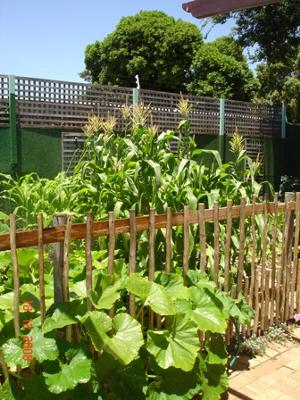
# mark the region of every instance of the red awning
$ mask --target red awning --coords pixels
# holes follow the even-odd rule
[[[238,11],[243,9],[257,7],[262,6],[281,1],[282,0],[219,0],[194,0],[189,2],[182,5],[183,9],[187,12],[189,12],[196,18],[202,18],[211,16],[221,14],[227,13],[231,11]]]

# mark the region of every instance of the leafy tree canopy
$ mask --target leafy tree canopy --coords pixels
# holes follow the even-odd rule
[[[255,52],[253,56],[255,61],[265,61],[268,63],[272,63],[289,60],[297,54],[297,49],[300,43],[300,0],[289,0],[259,8],[249,9],[238,12],[228,14],[224,16],[218,16],[213,18],[215,22],[225,23],[228,18],[234,18],[236,23],[235,36],[240,42],[243,47],[251,47],[255,46]]]
[[[212,42],[202,45],[198,50],[193,61],[191,69],[191,82],[188,87],[189,92],[198,95],[203,95],[215,97],[224,97],[229,99],[246,100],[250,100],[254,95],[257,85],[252,72],[247,64],[246,58],[243,55],[242,47],[234,39],[227,37],[223,37]]]
[[[133,16],[122,18],[114,31],[101,42],[97,41],[93,44],[88,45],[85,52],[85,58],[86,70],[80,75],[94,82],[124,86],[133,86],[135,82],[134,77],[139,74],[142,87],[159,90],[179,91],[185,90],[187,83],[187,74],[196,50],[203,42],[202,36],[199,30],[195,25],[180,20],[176,20],[162,12],[156,11],[143,11]]]

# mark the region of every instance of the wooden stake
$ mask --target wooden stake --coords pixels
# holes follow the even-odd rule
[[[16,242],[16,218],[14,214],[10,214],[10,239],[11,255],[13,270],[13,275],[14,297],[14,322],[15,338],[19,338],[20,325],[20,321],[19,304],[20,304],[19,271]]]
[[[188,271],[189,267],[189,210],[188,206],[185,206],[184,209],[184,235],[183,254],[183,269],[184,277],[185,277]]]
[[[274,302],[275,302],[276,289],[275,285],[276,277],[276,260],[277,256],[276,247],[277,241],[278,219],[278,193],[275,193],[275,200],[274,198],[275,205],[274,218],[273,222],[272,235],[272,244],[271,242],[272,250],[272,262],[271,283],[271,294],[270,315],[270,325],[272,326],[274,322],[274,312],[275,306]]]
[[[171,272],[171,268],[172,250],[172,241],[171,243],[172,237],[172,212],[170,207],[168,207],[166,211],[167,211],[167,215],[166,232],[166,272],[169,273]]]
[[[67,217],[67,221],[65,235],[64,247],[63,270],[63,292],[64,300],[65,302],[69,301],[69,253],[71,237],[72,218],[72,214],[68,214]]]
[[[266,331],[269,327],[269,325],[270,317],[269,319],[270,314],[269,309],[270,311],[270,272],[269,270],[265,270],[265,291],[264,289],[265,295],[265,306],[264,317],[265,315],[264,326],[264,327]]]
[[[258,326],[260,309],[259,306],[259,281],[257,276],[256,275],[255,282],[255,313],[253,331],[254,335],[257,335]]]
[[[219,284],[219,270],[220,254],[220,250],[219,245],[220,247],[219,240],[220,233],[219,222],[219,204],[215,201],[214,208],[214,261],[213,278],[215,283],[218,288]]]
[[[204,213],[205,209],[203,203],[202,203],[198,205],[198,219],[199,227],[200,247],[200,267],[201,271],[205,272],[206,270],[206,236],[205,221],[205,217]]]
[[[262,243],[262,250],[261,269],[261,287],[263,287],[264,283],[264,274],[266,267],[266,261],[267,245],[268,225],[267,202],[266,204],[266,200],[263,204],[263,224]]]
[[[151,208],[150,210],[149,223],[149,266],[148,277],[150,281],[154,281],[155,271],[155,216],[156,212],[155,208]],[[148,325],[149,329],[153,329],[154,327],[154,313],[149,307],[148,313],[149,317],[148,321]]]
[[[92,239],[93,233],[92,235],[93,227],[93,217],[91,212],[87,213],[86,228],[85,250],[86,264],[86,290],[87,294],[93,288],[92,275]],[[87,304],[87,308],[89,312],[93,309],[92,304],[88,298]]]
[[[136,269],[136,241],[137,237],[136,228],[136,210],[131,208],[130,213],[130,241],[129,262],[129,274],[135,273]],[[134,318],[136,309],[135,304],[135,299],[134,295],[130,293],[129,298],[129,310],[130,313]]]
[[[45,281],[44,276],[45,272],[44,265],[44,254],[43,233],[43,214],[39,213],[37,217],[38,233],[38,246],[39,268],[39,290],[40,308],[40,312],[41,324],[43,324],[45,319],[45,314],[46,310],[45,303]]]
[[[252,307],[254,303],[254,296],[256,277],[256,266],[257,248],[256,227],[255,211],[256,203],[256,197],[254,196],[252,200],[253,204],[252,205],[251,228],[251,245],[252,249],[251,256],[251,277],[250,286],[249,305]]]
[[[226,228],[226,239],[225,243],[224,260],[224,288],[225,292],[229,292],[229,280],[230,258],[231,242],[232,230],[232,200],[228,200],[227,203],[227,207]]]
[[[238,279],[237,288],[238,294],[241,292],[242,288],[242,283],[244,271],[244,261],[245,241],[245,206],[246,202],[245,198],[241,198],[240,209],[240,247],[238,263]]]
[[[112,275],[114,271],[114,261],[115,245],[116,241],[115,232],[115,219],[114,212],[110,212],[108,213],[109,221],[109,246],[108,265],[108,275]]]
[[[293,254],[293,261],[292,268],[293,268],[291,288],[291,301],[290,314],[290,318],[293,318],[294,312],[296,308],[297,310],[297,299],[295,305],[295,291],[296,293],[296,299],[297,297],[297,289],[300,285],[299,277],[297,278],[298,273],[299,275],[298,267],[299,247],[300,225],[300,193],[296,193],[296,222],[294,239]]]

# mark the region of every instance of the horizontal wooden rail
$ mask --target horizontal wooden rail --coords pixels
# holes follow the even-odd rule
[[[16,244],[17,248],[22,248],[36,246],[38,245],[38,229],[27,231],[20,231],[16,233]],[[43,240],[44,244],[50,244],[64,241],[65,235],[66,225],[62,225],[55,227],[47,228],[43,230]],[[94,238],[102,236],[107,236],[109,233],[109,227],[108,220],[102,220],[104,221],[94,222],[92,226],[92,235]],[[72,224],[71,235],[71,240],[78,240],[86,238],[86,223]],[[119,219],[115,221],[115,230],[116,234],[126,233],[130,232],[130,222],[128,217],[124,219]],[[149,215],[136,217],[136,232],[144,231],[149,229]],[[160,214],[155,217],[155,229],[166,228],[167,224],[167,214]],[[172,214],[171,223],[172,227],[184,225],[184,212]],[[0,237],[0,251],[10,250],[10,234],[2,234]],[[214,209],[205,209],[204,214],[205,222],[214,222]],[[189,216],[189,225],[199,223],[198,211],[190,211]],[[219,209],[219,221],[227,219],[227,207],[223,207]],[[264,210],[264,203],[255,204],[255,215],[263,214]],[[240,206],[234,206],[232,209],[232,218],[240,218]],[[253,215],[253,206],[251,204],[245,206],[244,212],[246,217]],[[267,213],[274,213],[275,209],[275,203],[271,202],[267,204]],[[288,203],[288,210],[295,210],[297,204],[293,201]],[[278,203],[278,212],[283,212],[286,206],[285,203]]]

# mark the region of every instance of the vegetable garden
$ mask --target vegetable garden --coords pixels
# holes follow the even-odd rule
[[[298,253],[300,218],[300,196],[281,204],[276,195],[273,202],[261,200],[263,188],[273,196],[270,186],[256,181],[260,161],[254,162],[246,155],[241,136],[234,134],[231,145],[234,161],[223,164],[218,152],[197,149],[189,133],[189,105],[183,99],[178,107],[183,118],[177,131],[158,134],[145,106],[123,107],[123,116],[128,128],[122,136],[114,134],[115,120],[110,115],[104,123],[96,117],[91,118],[86,128],[86,141],[82,157],[70,176],[62,173],[52,180],[42,179],[33,174],[20,178],[3,175],[1,181],[2,210],[15,210],[9,215],[1,212],[0,267],[1,399],[119,399],[175,400],[180,399],[218,399],[227,387],[228,344],[237,330],[244,336],[256,335],[275,323],[289,319],[300,304]],[[170,152],[170,143],[178,141],[178,155]],[[51,227],[54,214],[57,223]]]

